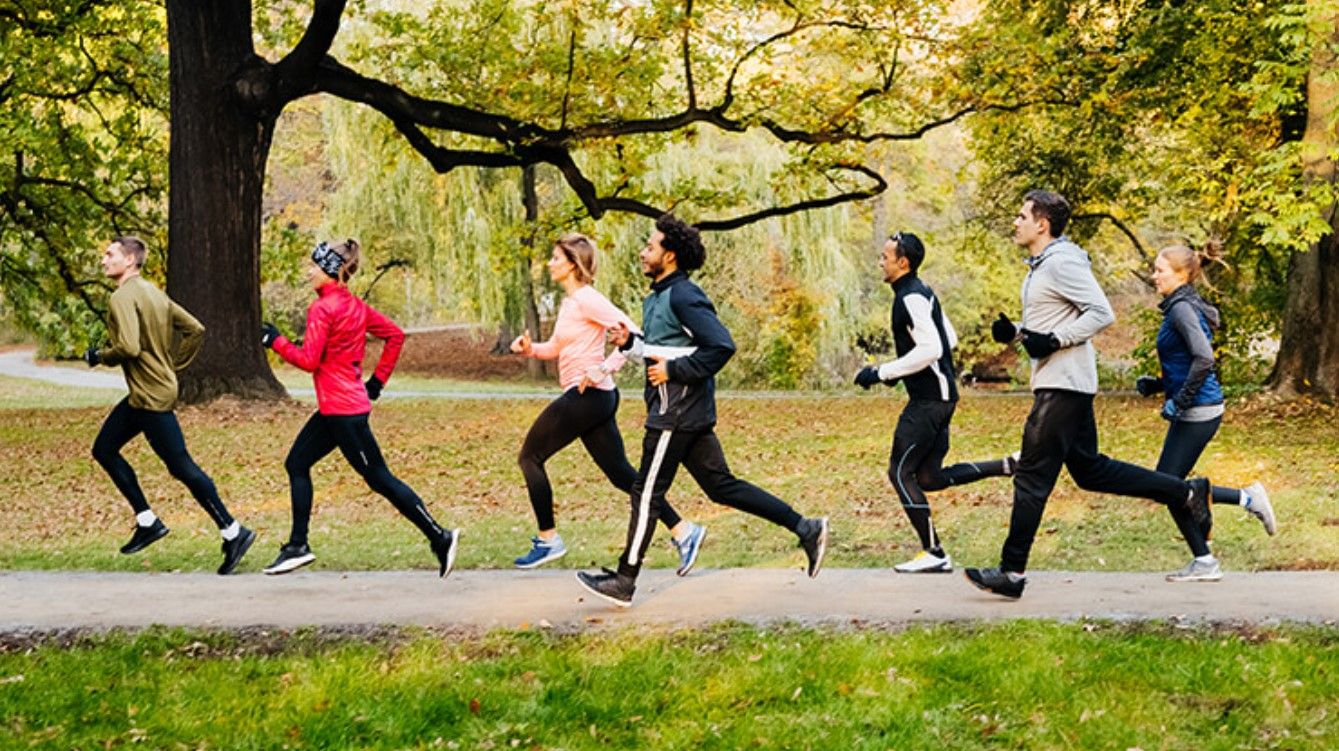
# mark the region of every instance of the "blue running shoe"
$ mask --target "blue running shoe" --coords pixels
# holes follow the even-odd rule
[[[532,538],[532,548],[524,555],[515,559],[513,564],[519,569],[532,569],[563,557],[567,551],[566,547],[560,535],[555,535],[551,540],[545,540],[537,536]]]
[[[681,577],[686,576],[694,566],[702,543],[705,538],[706,532],[705,526],[693,523],[687,522],[690,527],[690,531],[683,542],[679,542],[677,539],[671,538],[671,543],[678,553],[680,560],[680,565],[675,573]]]

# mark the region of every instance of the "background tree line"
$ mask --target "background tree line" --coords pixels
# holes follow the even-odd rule
[[[458,0],[449,3],[127,2],[2,0],[0,183],[0,288],[5,314],[59,354],[97,338],[104,290],[95,258],[111,231],[136,231],[170,252],[168,263],[150,268],[212,328],[215,351],[191,372],[196,399],[222,393],[273,394],[263,355],[252,340],[263,297],[278,312],[300,308],[301,296],[285,292],[312,238],[350,233],[365,240],[376,264],[396,261],[372,290],[375,301],[410,322],[465,320],[533,327],[553,291],[533,268],[562,230],[590,231],[608,251],[599,286],[627,306],[643,292],[634,259],[652,215],[668,207],[710,228],[711,263],[702,273],[741,337],[738,380],[784,387],[824,384],[843,377],[885,326],[887,296],[873,270],[874,249],[890,229],[916,230],[929,240],[933,259],[927,269],[964,336],[967,364],[991,354],[979,329],[992,311],[1015,308],[1020,267],[1006,227],[1024,188],[1043,184],[1068,194],[1080,213],[1073,229],[1110,283],[1137,288],[1155,249],[1171,241],[1223,242],[1226,264],[1211,271],[1214,298],[1225,308],[1224,366],[1230,381],[1261,381],[1274,363],[1270,342],[1283,340],[1271,383],[1280,388],[1334,395],[1339,369],[1333,188],[1335,2],[1087,2],[1067,1],[727,3]]]

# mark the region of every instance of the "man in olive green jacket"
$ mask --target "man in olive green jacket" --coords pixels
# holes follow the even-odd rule
[[[108,329],[110,344],[104,348],[90,347],[84,356],[89,365],[121,365],[130,393],[111,411],[94,442],[93,455],[134,509],[137,523],[132,539],[120,549],[123,554],[135,553],[162,538],[169,530],[150,508],[131,466],[120,453],[122,447],[142,432],[155,452],[164,462],[172,476],[184,484],[222,532],[224,560],[217,573],[230,574],[255,540],[255,533],[234,520],[219,497],[213,480],[191,459],[173,409],[179,392],[175,372],[187,366],[199,351],[205,328],[191,315],[140,274],[147,250],[140,238],[117,237],[104,251],[101,263],[106,275],[118,285],[110,299]]]

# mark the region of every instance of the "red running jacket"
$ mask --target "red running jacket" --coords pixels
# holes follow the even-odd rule
[[[373,375],[385,384],[394,368],[405,339],[403,331],[387,317],[353,295],[342,283],[330,282],[318,288],[318,298],[309,306],[303,343],[300,347],[281,335],[273,343],[273,350],[292,365],[312,373],[320,413],[326,415],[354,415],[370,413],[371,406],[362,378],[361,364],[368,332],[386,342]]]

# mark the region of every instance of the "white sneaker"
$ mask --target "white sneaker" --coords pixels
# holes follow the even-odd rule
[[[952,557],[946,554],[942,557],[936,556],[929,552],[923,550],[914,558],[904,563],[894,566],[895,571],[901,573],[952,573]]]
[[[1251,514],[1261,521],[1268,535],[1273,536],[1277,531],[1275,515],[1267,493],[1263,485],[1258,481],[1242,490],[1247,494],[1247,503],[1244,508]]]
[[[1218,560],[1214,558],[1209,562],[1202,562],[1194,558],[1186,567],[1165,577],[1168,582],[1210,582],[1222,580],[1223,575]]]

